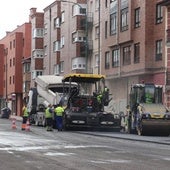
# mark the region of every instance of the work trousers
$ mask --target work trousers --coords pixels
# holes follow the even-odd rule
[[[51,131],[53,126],[53,119],[51,118],[46,118],[46,123],[47,131]]]
[[[21,129],[24,130],[26,129],[26,125],[28,118],[28,116],[23,116],[22,127]]]
[[[61,116],[56,116],[56,126],[58,130],[58,131],[62,131],[63,125],[63,117]]]

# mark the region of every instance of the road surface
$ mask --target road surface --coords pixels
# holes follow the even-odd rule
[[[77,170],[147,170],[170,170],[170,137],[138,137],[135,135],[130,135],[111,132],[94,132],[76,131],[58,132],[56,129],[52,132],[48,132],[42,127],[31,126],[30,131],[21,131],[21,122],[16,122],[17,129],[12,129],[12,121],[0,118],[0,169],[5,170]]]

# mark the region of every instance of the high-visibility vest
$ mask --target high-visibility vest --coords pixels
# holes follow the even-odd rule
[[[52,113],[50,112],[50,108],[47,108],[45,111],[45,118],[52,118]]]
[[[55,110],[56,116],[62,116],[64,111],[64,109],[60,106],[56,107]]]
[[[102,101],[102,94],[99,94],[97,97],[97,100],[100,104]]]
[[[28,117],[29,115],[29,113],[27,107],[24,106],[23,109],[23,115],[24,117]]]

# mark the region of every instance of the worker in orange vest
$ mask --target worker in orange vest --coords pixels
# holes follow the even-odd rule
[[[26,128],[26,124],[29,117],[29,114],[28,109],[26,105],[25,103],[22,109],[23,120],[22,123],[22,128],[20,129],[25,130]]]

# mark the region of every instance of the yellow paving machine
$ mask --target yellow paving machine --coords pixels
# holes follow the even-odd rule
[[[72,89],[70,87],[69,96],[69,97],[65,111],[64,118],[64,125],[65,129],[68,129],[72,127],[79,129],[80,128],[112,129],[115,130],[119,129],[120,131],[120,118],[118,114],[113,114],[104,110],[104,107],[108,105],[110,100],[109,97],[109,90],[105,85],[105,77],[104,75],[94,74],[69,74],[64,76],[63,81],[63,86],[67,83],[69,82],[70,84],[74,82],[78,84],[78,88]]]
[[[169,135],[170,133],[170,113],[168,109],[163,104],[163,88],[161,85],[149,84],[135,84],[131,86],[130,96],[129,109],[125,115],[126,118],[125,127],[126,132],[132,133],[136,132],[139,135],[153,135],[151,134]]]

